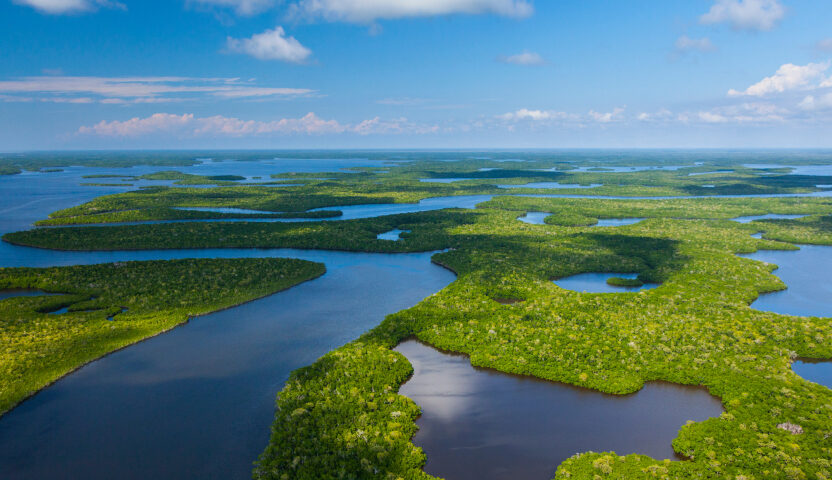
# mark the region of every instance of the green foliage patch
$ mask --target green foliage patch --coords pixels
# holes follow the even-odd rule
[[[323,264],[291,259],[189,259],[170,261],[133,262],[49,268],[0,268],[0,289],[36,289],[64,294],[55,296],[13,297],[0,301],[0,379],[0,414],[53,381],[84,364],[110,352],[172,328],[195,316],[226,308],[264,296],[324,274]],[[68,306],[68,312],[61,314],[48,313]]]

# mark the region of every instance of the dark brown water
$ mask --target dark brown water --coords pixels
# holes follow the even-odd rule
[[[701,421],[723,413],[721,403],[703,388],[656,382],[647,384],[642,390],[632,395],[616,396],[557,383],[472,367],[467,356],[443,353],[416,341],[406,341],[395,348],[410,360],[414,368],[414,376],[402,386],[400,393],[413,399],[423,410],[414,443],[423,448],[427,456],[426,472],[450,480],[547,480],[553,477],[558,464],[577,453],[591,451],[614,451],[619,454],[641,453],[660,459],[676,459],[671,443],[687,420]]]

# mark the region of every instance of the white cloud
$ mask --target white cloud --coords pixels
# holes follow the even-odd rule
[[[254,15],[266,11],[275,5],[275,0],[188,0],[189,2],[207,6],[215,6],[233,9],[238,15],[245,16]]]
[[[280,135],[315,135],[348,133],[360,135],[383,134],[423,134],[439,132],[438,126],[416,124],[402,118],[386,121],[377,117],[354,124],[344,124],[334,120],[323,119],[311,112],[299,118],[286,118],[270,121],[246,120],[218,115],[207,117],[197,117],[192,114],[179,115],[164,113],[157,113],[145,118],[138,117],[123,121],[102,121],[94,125],[80,127],[77,133],[107,137],[136,137],[156,134],[173,135],[183,137],[246,137]]]
[[[599,123],[609,123],[621,120],[625,109],[621,107],[616,107],[613,111],[609,112],[597,112],[592,109],[589,113],[589,117],[593,120]]]
[[[100,7],[125,9],[126,8],[122,3],[108,0],[13,0],[13,2],[22,5],[29,6],[43,13],[56,15],[59,14],[66,14],[93,11]]]
[[[711,24],[728,23],[736,30],[750,30],[765,31],[773,29],[785,15],[786,9],[776,0],[717,0],[708,12],[700,17],[700,22],[704,24]]]
[[[637,115],[636,117],[639,121],[648,122],[662,121],[671,119],[674,115],[668,110],[663,108],[655,112],[643,112]]]
[[[732,89],[728,92],[729,96],[761,96],[801,89],[811,89],[823,86],[829,81],[822,76],[830,66],[829,62],[822,63],[810,63],[804,66],[789,64],[782,65],[773,76],[767,77],[743,91],[739,91]]]
[[[521,18],[530,16],[533,12],[533,6],[526,0],[363,0],[299,0],[290,7],[294,15],[321,18],[328,21],[340,21],[366,24],[382,19],[396,19],[400,18],[438,16],[456,14],[495,14],[504,16]]]
[[[514,122],[521,121],[533,121],[537,122],[553,120],[566,119],[570,115],[564,112],[539,110],[532,110],[524,108],[516,111],[498,115],[497,118],[501,120]]]
[[[510,64],[526,66],[535,66],[544,65],[547,63],[543,57],[536,53],[532,52],[523,52],[523,53],[507,56],[501,56],[496,59],[500,62]]]
[[[678,53],[699,52],[710,52],[716,50],[716,48],[708,37],[700,38],[692,38],[682,34],[675,43],[675,48]]]
[[[261,60],[275,60],[293,63],[303,63],[311,56],[312,52],[293,37],[287,37],[284,30],[280,25],[272,29],[245,39],[235,39],[228,36],[227,43],[227,48],[229,52],[245,54]]]
[[[800,108],[804,110],[825,110],[832,109],[832,93],[827,93],[817,97],[810,95],[806,96],[799,105]]]
[[[148,77],[81,77],[59,76],[37,76],[4,81],[0,81],[0,93],[11,96],[24,94],[28,96],[35,95],[71,98],[94,96],[96,100],[106,103],[157,103],[183,101],[182,95],[188,98],[204,96],[226,98],[256,98],[310,95],[315,92],[308,89],[269,87],[262,87],[231,78]]]
[[[126,121],[114,121],[110,122],[102,121],[91,127],[84,126],[79,129],[79,133],[90,134],[92,133],[103,136],[138,136],[161,131],[170,131],[174,129],[178,129],[193,122],[194,118],[193,114],[184,114],[180,116],[163,113],[158,113],[146,118],[140,118],[136,117]]]

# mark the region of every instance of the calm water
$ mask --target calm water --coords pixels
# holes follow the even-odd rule
[[[0,477],[6,479],[119,479],[249,479],[252,463],[266,445],[274,412],[274,399],[289,373],[378,324],[388,314],[411,306],[453,281],[454,274],[430,263],[430,254],[388,255],[277,249],[273,250],[237,249],[113,252],[62,252],[18,247],[3,243],[0,247],[0,266],[52,266],[136,260],[191,258],[287,257],[323,262],[328,270],[325,276],[271,296],[232,309],[192,319],[191,323],[97,360],[40,392],[0,418]],[[0,197],[0,233],[23,229],[52,211],[85,202],[97,195],[126,191],[128,187],[98,189],[78,186],[81,174],[100,173],[105,169],[66,169],[71,172],[0,177],[0,189],[11,194]],[[116,174],[136,169],[112,169]],[[238,174],[242,164],[233,164]],[[7,291],[8,296],[21,294]]]
[[[525,223],[537,225],[545,225],[545,218],[553,214],[547,212],[528,212],[522,216],[518,217],[518,220]]]
[[[623,226],[635,224],[645,219],[643,218],[610,218],[606,219],[599,219],[598,223],[594,226],[601,227],[610,227]]]
[[[759,220],[772,219],[796,219],[805,217],[809,215],[774,214],[764,214],[766,215],[745,216],[733,218],[732,220],[741,223],[749,223],[753,221]]]
[[[637,223],[645,219],[643,218],[609,218],[607,219],[599,219],[597,223],[591,227],[612,227],[629,225]],[[528,212],[517,219],[525,223],[539,225],[545,225],[545,218],[553,214],[547,212]]]
[[[238,249],[89,252],[63,252],[33,249],[0,243],[0,266],[43,266],[85,264],[119,261],[188,258],[287,257],[324,262],[329,272],[319,279],[236,308],[194,319],[187,325],[103,358],[58,381],[0,418],[0,469],[3,479],[80,478],[234,479],[250,477],[251,464],[267,443],[275,396],[290,371],[306,364],[379,323],[385,315],[409,307],[453,281],[453,274],[429,263],[430,254],[384,255],[280,249],[270,250]],[[128,191],[139,186],[172,184],[164,181],[131,181],[135,186],[101,187],[79,186],[84,182],[115,183],[113,179],[82,179],[89,174],[138,175],[168,169],[203,175],[243,175],[247,182],[267,181],[270,174],[289,172],[328,172],[381,164],[375,160],[286,160],[255,162],[211,162],[189,167],[67,168],[60,172],[0,176],[0,234],[25,229],[55,210],[81,204],[97,196]],[[585,418],[602,418],[604,425],[589,424],[568,435],[559,435],[551,442],[586,439],[594,445],[570,444],[571,452],[616,448],[593,444],[598,439],[614,439],[623,434],[644,435],[623,440],[624,446],[645,445],[639,452],[668,457],[645,446],[656,441],[669,450],[669,441],[687,418],[672,421],[673,429],[666,436],[650,422],[665,416],[654,405],[686,407],[687,395],[676,399],[680,387],[656,384],[631,397],[607,397],[621,403],[607,404]],[[495,404],[470,406],[483,419],[499,424],[502,409],[540,404],[562,412],[570,404],[595,403],[558,398],[550,383],[480,372],[449,384],[485,386]],[[495,426],[490,436],[461,420],[459,432],[474,429],[484,442],[477,461],[488,460],[489,447],[533,464],[539,450],[545,450],[545,475],[550,475],[560,460],[551,456],[550,444],[523,445],[523,438],[547,441],[559,423],[545,431],[534,429],[540,419],[531,418],[501,430]],[[417,204],[367,205],[329,208],[344,211],[343,219],[450,208],[473,208],[491,195],[426,199]],[[643,432],[617,420],[628,417],[625,400],[655,398]],[[499,383],[507,379],[521,384],[532,393],[524,396],[502,395]],[[429,467],[442,461],[441,449],[431,452]],[[553,198],[628,198],[572,195],[547,195]],[[419,439],[429,432],[427,407]],[[600,394],[576,389],[581,399]],[[831,192],[783,196],[832,196]],[[464,453],[466,448],[448,447],[449,453]],[[605,425],[621,426],[600,436]],[[518,433],[517,425],[527,425],[530,433]],[[519,465],[511,470],[521,477],[525,467]],[[418,376],[404,387],[418,386]]]
[[[634,395],[614,396],[557,383],[474,368],[466,356],[446,354],[415,341],[407,341],[395,348],[413,363],[414,375],[400,388],[400,393],[413,399],[422,409],[422,416],[416,421],[420,428],[413,442],[423,448],[427,456],[426,472],[452,480],[550,480],[561,462],[579,452],[594,451],[614,451],[619,454],[641,453],[660,459],[676,459],[671,443],[687,420],[701,421],[722,414],[721,403],[704,389],[665,383],[650,383]]]
[[[832,389],[832,361],[824,361],[798,360],[793,363],[793,370],[800,376],[807,380],[827,387]]]
[[[384,240],[393,241],[397,241],[401,240],[401,233],[410,233],[410,230],[393,229],[393,230],[386,232],[377,235],[377,239]]]
[[[832,269],[832,247],[824,246],[801,245],[799,251],[782,251],[764,250],[741,256],[778,265],[779,267],[774,273],[789,287],[785,290],[762,295],[750,305],[755,309],[790,315],[832,317],[832,283],[828,282],[829,274]]]
[[[112,252],[107,261],[118,259],[199,257],[284,256],[324,262],[329,270],[325,276],[277,294],[232,309],[193,319],[189,324],[110,355],[92,363],[34,396],[0,419],[0,468],[3,479],[77,478],[98,479],[124,478],[131,479],[250,479],[251,464],[266,445],[274,410],[274,397],[292,370],[309,364],[328,351],[347,342],[381,322],[385,315],[411,306],[453,281],[453,274],[430,263],[430,254],[402,255],[358,254],[312,251],[224,250],[220,251]],[[66,263],[92,263],[106,259],[80,252],[66,259]],[[27,264],[38,264],[43,258],[32,259]]]
[[[5,290],[0,290],[0,301],[8,298],[21,297],[41,296],[56,295],[61,295],[58,293],[50,293],[39,290],[17,289],[9,289]]]
[[[555,284],[564,289],[580,292],[591,293],[612,293],[633,292],[657,288],[660,284],[646,283],[639,287],[623,287],[608,285],[607,280],[614,277],[633,279],[637,278],[638,274],[634,273],[584,273],[562,278],[554,281]]]
[[[566,184],[555,182],[534,182],[521,185],[497,185],[498,188],[506,189],[527,188],[552,189],[588,189],[602,186],[602,184],[592,184],[588,185],[572,184]]]

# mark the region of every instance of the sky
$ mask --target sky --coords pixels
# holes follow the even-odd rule
[[[357,148],[832,148],[832,2],[811,0],[197,0],[0,0],[0,151],[92,149]]]

